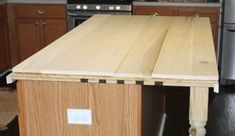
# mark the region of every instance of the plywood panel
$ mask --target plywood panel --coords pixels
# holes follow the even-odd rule
[[[137,85],[126,85],[104,84],[90,84],[84,83],[62,82],[36,81],[20,81],[17,86],[21,91],[19,97],[21,101],[20,106],[24,108],[20,115],[21,123],[21,133],[30,136],[43,136],[47,135],[54,136],[75,136],[79,135],[84,136],[141,136],[141,104],[140,106],[141,98],[141,87]],[[67,114],[66,112],[67,108],[90,109],[92,110],[93,125],[68,125],[67,120]]]

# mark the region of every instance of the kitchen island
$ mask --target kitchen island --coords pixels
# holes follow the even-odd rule
[[[207,121],[208,101],[208,88],[211,87],[216,91],[218,90],[218,74],[210,24],[208,18],[200,17],[173,17],[139,16],[127,16],[95,15],[82,24],[51,44],[13,68],[12,78],[18,80],[17,85],[19,112],[20,132],[21,136],[74,136],[79,134],[79,136],[141,136],[141,129],[142,125],[141,114],[141,93],[143,85],[160,86],[179,86],[190,87],[190,107],[189,118],[191,127],[190,134],[196,136],[204,136],[206,133],[205,126]]]

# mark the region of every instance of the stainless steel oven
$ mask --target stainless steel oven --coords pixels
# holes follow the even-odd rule
[[[92,2],[91,1],[87,1],[88,4],[85,4],[86,1],[78,2],[80,1],[72,1],[72,3],[69,3],[69,1],[67,1],[67,22],[68,26],[67,27],[68,31],[79,25],[95,14],[104,14],[123,15],[131,15],[132,13],[132,6],[130,2],[128,1],[123,2],[123,0],[120,0],[119,3],[121,4],[108,4],[112,1],[108,1],[109,3],[102,4],[105,2],[103,2],[99,0],[97,2],[98,4],[91,4],[89,3],[95,3],[95,0],[92,0]],[[113,0],[113,3],[118,3],[118,1],[117,0],[114,2]],[[102,3],[100,4],[98,3]],[[78,3],[75,3],[76,2]]]
[[[85,21],[90,17],[92,16],[90,15],[80,15],[80,13],[71,11],[68,11],[67,16],[67,25],[68,25],[67,27],[68,31],[79,25]]]

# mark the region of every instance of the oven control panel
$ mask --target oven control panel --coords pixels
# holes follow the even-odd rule
[[[113,5],[99,4],[101,5],[97,4],[67,4],[67,9],[70,10],[86,10],[93,11],[97,10],[104,11],[131,11],[132,8],[131,5]]]

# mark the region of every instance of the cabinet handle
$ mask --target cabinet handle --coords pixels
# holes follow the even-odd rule
[[[229,32],[235,32],[235,29],[228,29]]]
[[[41,25],[46,26],[46,22],[42,22],[44,23]]]
[[[160,14],[156,12],[151,15],[153,16],[159,16]]]
[[[39,25],[39,22],[35,22],[35,24],[34,22],[35,26]]]
[[[40,10],[38,10],[35,12],[39,15],[42,15],[46,13],[44,11],[39,9]]]

